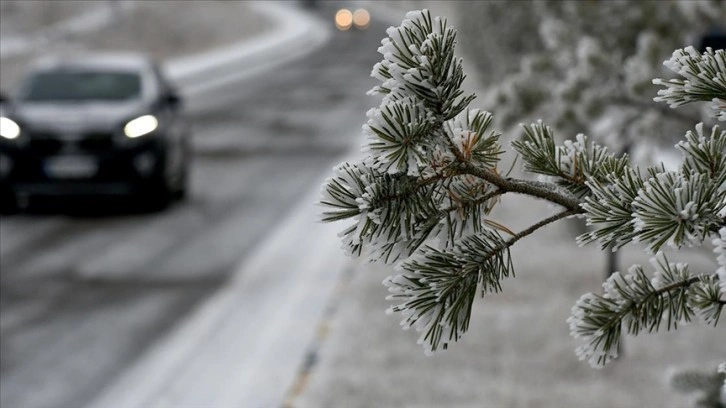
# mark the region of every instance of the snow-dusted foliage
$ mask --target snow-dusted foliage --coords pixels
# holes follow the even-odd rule
[[[528,126],[521,125],[524,130],[524,140],[512,142],[512,147],[525,161],[524,170],[549,177],[550,181],[554,182],[579,198],[589,195],[591,190],[587,184],[590,179],[595,182],[604,180],[608,175],[622,175],[626,168],[628,162],[626,157],[618,158],[609,152],[607,148],[601,145],[589,142],[587,136],[578,133],[575,141],[567,140],[561,145],[556,145],[553,130],[539,121]]]
[[[446,349],[449,342],[457,340],[468,328],[472,304],[479,288],[482,293],[498,293],[501,289],[500,280],[513,273],[510,257],[503,238],[494,230],[484,230],[478,234],[472,234],[458,241],[452,249],[440,250],[432,247],[420,252],[396,266],[402,273],[384,281],[384,285],[389,288],[390,294],[386,299],[402,302],[389,308],[388,313],[401,312],[404,317],[401,324],[404,328],[415,327],[421,334],[418,342],[422,345],[428,355],[440,348]]]
[[[657,331],[664,322],[668,329],[675,329],[680,322],[687,322],[699,315],[707,324],[716,324],[726,300],[726,293],[721,292],[718,286],[719,278],[711,274],[692,275],[686,263],[669,263],[662,253],[658,253],[650,262],[656,268],[651,279],[640,265],[634,265],[624,274],[615,271],[603,284],[603,295],[592,293],[584,294],[572,309],[572,315],[568,320],[573,337],[584,340],[576,351],[579,357],[587,360],[594,367],[600,367],[617,357],[623,330],[629,334],[638,335],[642,330]]]
[[[493,111],[504,127],[544,117],[562,134],[586,133],[591,139],[607,145],[615,152],[631,151],[641,164],[647,164],[648,147],[655,143],[665,146],[672,144],[671,137],[686,131],[694,122],[710,120],[697,109],[690,107],[675,115],[652,100],[657,88],[652,82],[653,78],[666,77],[669,73],[662,63],[674,50],[687,44],[699,46],[700,38],[708,27],[723,27],[726,10],[726,2],[705,0],[671,1],[612,1],[458,2],[456,6],[460,19],[460,39],[487,90],[482,106]]]
[[[353,220],[341,234],[348,253],[394,264],[398,274],[383,281],[395,303],[388,311],[403,315],[402,326],[422,332],[419,341],[428,354],[447,347],[467,332],[474,296],[499,293],[501,280],[515,275],[508,249],[522,238],[554,222],[572,216],[583,216],[592,229],[577,239],[581,245],[597,241],[604,248],[617,249],[632,242],[655,254],[652,273],[637,264],[624,273],[615,272],[603,285],[602,294],[586,293],[576,304],[568,321],[573,336],[583,341],[576,353],[598,368],[617,356],[622,335],[656,331],[664,325],[669,330],[694,319],[716,326],[726,301],[726,132],[714,125],[709,132],[702,123],[686,133],[677,147],[683,155],[683,164],[676,171],[666,171],[662,165],[642,170],[581,134],[558,145],[552,129],[541,121],[522,126],[523,136],[511,145],[524,162],[524,171],[538,176],[540,180],[514,179],[499,170],[502,150],[492,114],[467,107],[474,98],[460,89],[464,76],[461,60],[454,55],[456,32],[442,19],[425,10],[408,13],[401,26],[390,28],[379,50],[383,57],[371,74],[381,82],[370,93],[383,97],[380,105],[368,112],[368,122],[364,127],[366,156],[358,163],[342,163],[323,187],[324,221]],[[516,233],[492,218],[490,213],[504,194],[525,194],[562,207],[561,211]],[[691,271],[686,263],[670,263],[659,250],[665,245],[675,248],[698,245],[706,241],[714,242],[718,269]],[[587,65],[601,57],[598,42],[582,40],[576,58],[588,76],[596,74]],[[679,69],[684,95],[693,95],[701,75]],[[712,77],[718,83],[726,72],[726,64],[705,62]],[[709,51],[697,58],[688,51],[675,52],[701,62],[720,55]],[[550,25],[547,42],[557,43],[561,34],[557,25]],[[713,87],[705,101],[712,97],[726,100],[726,88]]]
[[[711,110],[714,117],[721,121],[726,121],[726,99],[722,98],[726,90],[726,50],[719,50],[715,51],[709,48],[702,54],[690,45],[684,49],[679,49],[674,52],[671,58],[664,64],[684,79],[673,79],[666,81],[662,79],[654,79],[653,84],[667,87],[657,92],[659,96],[653,99],[657,102],[666,102],[673,108],[697,101],[712,101]]]
[[[664,243],[674,248],[696,245],[703,241],[724,222],[723,212],[726,205],[726,133],[714,125],[710,136],[706,137],[703,132],[703,124],[698,124],[695,133],[690,130],[676,147],[683,153],[683,164],[680,172],[667,172],[661,168],[650,168],[646,179],[633,169],[621,174],[612,170],[604,182],[591,177],[586,184],[593,191],[591,196],[585,197],[583,207],[586,211],[588,222],[595,229],[578,238],[580,244],[597,240],[605,247],[619,248],[631,241],[647,243],[649,252],[656,252]]]

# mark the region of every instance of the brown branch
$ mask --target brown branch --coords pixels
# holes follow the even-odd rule
[[[417,186],[419,187],[423,187],[446,179],[449,178],[447,175],[441,174],[436,174],[436,175],[426,178],[417,181]]]
[[[673,290],[687,288],[701,280],[706,274],[695,276],[688,279],[670,284],[657,289],[645,295],[643,298],[636,302],[631,302],[616,312],[613,316],[602,328],[604,329],[608,329],[622,323],[622,321],[628,313],[632,313],[640,308],[644,304],[656,297],[659,297]],[[660,324],[659,322],[657,328]]]
[[[447,136],[443,132],[443,128],[435,130],[439,135],[447,144],[459,163],[457,170],[460,174],[469,174],[480,178],[494,185],[505,192],[511,192],[528,195],[546,200],[560,205],[576,213],[581,213],[585,211],[580,207],[581,202],[573,196],[554,184],[525,180],[505,178],[492,171],[480,168],[471,164],[469,160]]]
[[[537,230],[551,223],[570,216],[575,215],[583,211],[579,208],[576,210],[569,210],[565,211],[555,214],[536,223],[524,230],[518,233],[507,241],[507,247],[511,246],[519,240],[533,233]]]
[[[539,229],[554,222],[567,217],[578,214],[580,211],[568,210],[553,215],[538,222],[514,235],[512,238],[493,248],[486,254],[484,260],[488,259],[495,255],[499,252],[510,247],[523,238],[533,233]]]
[[[460,172],[473,175],[483,179],[504,191],[527,195],[543,199],[560,205],[575,213],[575,214],[585,212],[580,206],[581,202],[576,198],[563,190],[558,186],[554,184],[527,180],[504,178],[490,171],[476,167],[467,162],[462,164],[459,169]]]
[[[695,283],[701,280],[702,277],[707,275],[697,275],[699,276],[694,276],[686,280],[673,283],[659,288],[652,292],[648,297],[654,296],[658,296],[672,290],[690,286]]]

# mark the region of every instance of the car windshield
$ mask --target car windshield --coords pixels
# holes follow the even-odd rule
[[[55,70],[35,73],[28,78],[21,90],[20,99],[26,101],[80,101],[93,100],[118,101],[139,98],[141,93],[141,79],[138,73],[130,72],[114,72]]]

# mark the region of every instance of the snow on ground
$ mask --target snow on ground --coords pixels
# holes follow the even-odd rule
[[[3,1],[0,16],[0,26],[4,27],[0,41],[1,59],[0,86],[3,91],[13,90],[29,62],[43,55],[88,50],[110,50],[146,52],[162,60],[208,51],[212,48],[236,43],[273,29],[269,19],[252,9],[254,3],[244,2],[199,1],[174,0],[134,2],[120,1],[56,1],[48,0],[7,2]],[[109,12],[117,17],[109,20]]]
[[[89,7],[87,3],[73,2],[66,3],[58,2],[51,3],[46,7],[41,8],[31,2],[19,3],[2,3],[2,13],[9,16],[4,19],[3,25],[8,25],[0,30],[5,32],[0,40],[0,57],[10,57],[24,54],[36,48],[53,41],[54,37],[62,37],[100,29],[110,23],[114,17],[114,9],[97,5]],[[134,3],[124,3],[129,6]]]
[[[0,44],[4,45],[7,42],[11,42],[20,38],[36,37],[42,32],[57,25],[74,19],[81,14],[95,13],[99,6],[106,8],[105,3],[97,2],[91,8],[86,0],[47,1],[43,3],[35,1],[19,0],[3,0],[0,4],[0,11],[3,23],[0,27]]]
[[[329,25],[310,14],[303,13],[283,2],[248,2],[248,9],[267,21],[264,31],[240,43],[213,48],[204,52],[183,55],[167,61],[165,67],[170,76],[176,80],[177,84],[186,87],[185,92],[192,95],[223,87],[227,84],[244,79],[269,70],[307,54],[325,43],[330,35]]]

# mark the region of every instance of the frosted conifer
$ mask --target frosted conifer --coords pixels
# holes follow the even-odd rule
[[[403,328],[413,328],[421,333],[419,340],[427,354],[446,348],[467,332],[475,296],[501,292],[501,280],[514,277],[514,262],[508,249],[522,238],[556,221],[573,216],[583,217],[592,229],[577,239],[581,245],[596,241],[604,248],[618,248],[636,242],[654,254],[651,268],[634,265],[625,272],[614,273],[604,284],[601,292],[584,294],[573,308],[569,320],[571,334],[581,342],[576,355],[599,368],[617,356],[622,335],[674,329],[688,321],[699,320],[708,325],[717,325],[726,301],[726,134],[719,126],[696,125],[677,145],[684,159],[680,169],[667,172],[661,165],[642,169],[582,135],[557,145],[552,129],[541,121],[523,127],[523,137],[510,145],[524,161],[524,171],[544,177],[537,181],[511,178],[502,171],[500,133],[492,129],[493,114],[468,107],[475,97],[461,90],[464,74],[461,60],[455,56],[456,31],[444,20],[424,10],[408,13],[401,26],[389,28],[379,50],[384,59],[373,67],[372,76],[382,82],[370,92],[383,98],[379,107],[370,110],[363,130],[366,136],[365,156],[359,163],[342,163],[323,187],[323,221],[353,220],[342,233],[344,245],[350,254],[393,264],[398,274],[384,280],[394,304],[388,312],[401,314]],[[701,101],[711,102],[717,120],[726,121],[726,111],[719,101],[726,101],[726,58],[723,50],[698,53],[690,48],[676,51],[666,65],[682,78],[655,82],[665,87],[654,99],[675,106]],[[515,233],[488,216],[504,194],[522,194],[541,199],[559,207],[559,212]],[[665,246],[677,249],[713,241],[718,269],[691,271],[686,263],[670,262],[660,250]]]

